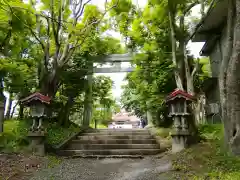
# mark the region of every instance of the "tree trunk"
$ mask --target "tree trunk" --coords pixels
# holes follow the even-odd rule
[[[83,126],[89,127],[90,123],[92,116],[92,108],[93,110],[92,105],[93,107],[92,100],[92,87],[93,75],[88,75],[87,78],[87,85],[85,93],[84,108],[83,122]]]
[[[97,129],[97,120],[95,119],[94,121],[95,129]]]
[[[170,11],[169,12],[169,17],[171,33],[172,49],[172,61],[175,69],[174,74],[177,88],[178,88],[182,90],[183,90],[183,85],[182,80],[180,74],[181,69],[180,68],[178,65],[177,60],[177,56],[176,39],[175,26],[174,22],[175,22],[174,14]]]
[[[239,74],[240,68],[240,1],[236,1],[236,16],[232,16],[236,18],[236,22],[234,30],[233,45],[233,49],[231,58],[229,63],[229,67],[227,71],[227,79],[226,84],[227,96],[227,100],[228,104],[227,107],[227,111],[228,119],[223,120],[228,122],[227,123],[225,127],[225,132],[227,136],[229,143],[230,150],[231,150],[233,154],[238,155],[240,154],[240,88],[239,84],[240,80],[240,72]],[[231,9],[234,10],[234,8]]]
[[[13,100],[12,102],[13,95],[11,92],[9,95],[9,98],[7,110],[6,114],[5,119],[9,119],[11,114],[12,106],[12,104]]]
[[[12,119],[15,112],[16,108],[18,104],[17,102],[13,107],[10,117]]]
[[[5,97],[3,93],[4,88],[3,83],[3,76],[2,78],[0,73],[0,133],[4,132],[3,131],[4,118],[5,106],[5,101],[6,101]]]
[[[233,29],[234,31],[233,23],[234,9],[233,0],[229,0],[228,10],[227,29],[227,42],[226,46],[225,51],[222,51],[221,42],[220,40],[219,46],[221,54],[222,52],[224,53],[220,55],[223,57],[221,63],[220,67],[219,82],[220,99],[221,107],[222,121],[224,125],[225,135],[225,144],[226,148],[228,148],[228,144],[230,137],[228,133],[230,129],[229,129],[228,125],[229,125],[228,115],[227,108],[227,93],[226,84],[227,72],[229,64],[229,61],[231,57],[233,46]]]
[[[202,0],[201,3],[201,10],[200,8],[201,17],[202,19],[205,15],[205,0]]]
[[[195,95],[194,91],[193,76],[190,71],[190,67],[187,54],[186,47],[186,37],[184,36],[185,32],[185,23],[184,25],[185,18],[183,14],[180,18],[180,24],[179,22],[180,29],[182,33],[182,37],[180,37],[179,44],[179,48],[181,56],[181,57],[180,61],[184,63],[184,67],[183,65],[184,69],[185,67],[184,72],[186,74],[184,74],[186,82],[186,89],[189,94],[194,95]]]
[[[41,79],[40,84],[39,83],[41,93],[47,96],[48,96],[53,99],[55,96],[55,95],[59,88],[59,78],[57,73],[56,70],[52,73],[46,72]],[[51,106],[48,106],[46,109],[46,113],[48,118],[51,118],[52,116],[52,110]],[[45,71],[44,69],[43,71]]]
[[[20,104],[19,107],[20,105],[19,112],[18,119],[23,119],[24,115],[24,111],[23,113],[24,109],[24,106]]]
[[[59,87],[58,88],[59,80],[58,75],[56,71],[55,69],[55,71],[49,74],[50,73],[47,73],[44,75],[43,80],[42,80],[40,85],[41,93],[48,96],[52,98],[54,97]]]
[[[59,121],[60,119],[59,123],[64,126],[67,127],[68,127],[70,123],[69,119],[71,107],[73,106],[74,102],[74,97],[70,96],[69,95],[67,103],[64,105],[60,113],[59,114]]]

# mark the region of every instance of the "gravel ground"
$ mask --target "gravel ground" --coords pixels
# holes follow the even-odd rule
[[[36,172],[31,180],[169,180],[172,178],[166,177],[161,173],[171,170],[171,163],[165,158],[147,157],[143,159],[102,159],[96,160],[98,159],[66,159],[59,165],[54,168],[50,169],[44,169],[38,172]]]

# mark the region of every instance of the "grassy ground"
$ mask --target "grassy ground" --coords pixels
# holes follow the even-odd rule
[[[15,179],[19,180],[24,179],[29,179],[32,173],[40,168],[44,167],[51,168],[57,165],[62,161],[59,157],[51,155],[47,155],[44,157],[36,157],[31,155],[28,150],[27,146],[29,143],[27,136],[28,130],[30,126],[30,122],[26,120],[8,120],[4,122],[4,132],[0,134],[0,179]],[[72,124],[69,128],[64,128],[55,123],[45,123],[46,131],[47,132],[46,136],[46,140],[49,145],[53,146],[57,145],[61,143],[73,133],[77,132],[81,129],[77,126]]]
[[[26,120],[17,120],[13,119],[15,120],[8,120],[4,122],[4,131],[0,136],[0,145],[1,151],[8,152],[18,152],[25,149],[24,148],[24,147],[29,144],[27,136],[28,130],[30,126],[30,122]],[[59,144],[74,133],[80,131],[80,128],[77,126],[72,124],[67,128],[62,127],[60,126],[56,123],[45,123],[46,131],[46,140],[48,145],[54,146]]]
[[[224,150],[223,143],[223,130],[222,125],[204,125],[199,128],[201,136],[203,140],[198,144],[191,147],[181,152],[171,156],[173,164],[174,171],[169,173],[169,175],[173,176],[172,179],[191,180],[240,180],[240,157],[235,157],[231,155]]]
[[[170,133],[171,129],[169,128],[157,128],[156,127],[157,131],[156,135],[161,137],[165,139],[170,139]]]
[[[97,129],[104,129],[108,127],[102,124],[98,124],[97,127]],[[91,123],[90,126],[91,128],[95,128],[95,124],[93,123]]]
[[[10,120],[8,120],[4,122],[4,132],[2,133],[0,133],[0,145],[1,151],[8,152],[16,152],[20,150],[27,145],[28,145],[28,141],[26,136],[28,131],[29,126],[30,126],[28,122],[26,121]]]

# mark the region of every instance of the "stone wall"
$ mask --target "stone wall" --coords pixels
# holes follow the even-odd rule
[[[227,38],[226,33],[226,27],[225,27],[222,32],[220,37],[218,41],[216,41],[215,45],[212,50],[212,51],[209,56],[210,56],[210,60],[212,75],[213,78],[217,78],[219,77],[221,61],[224,56],[226,49]],[[215,103],[219,105],[219,113],[215,114],[216,115],[210,114],[206,114],[207,121],[210,123],[217,123],[221,122],[221,118],[220,113],[221,115],[220,100],[219,88],[218,79],[217,82],[211,85],[213,86],[206,92],[206,100],[207,108],[209,108],[209,105],[213,103]]]
[[[222,32],[221,35],[220,39],[216,42],[214,47],[213,47],[212,51],[209,56],[210,56],[211,69],[212,73],[212,77],[219,77],[219,73],[220,65],[222,60],[222,56],[223,58],[225,53],[227,40],[226,33],[226,27],[225,27]]]

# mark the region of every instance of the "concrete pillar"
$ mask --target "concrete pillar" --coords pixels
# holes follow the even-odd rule
[[[28,137],[30,140],[29,150],[35,155],[40,156],[45,156],[45,135],[43,131],[38,131],[32,132],[31,130],[28,134]]]

